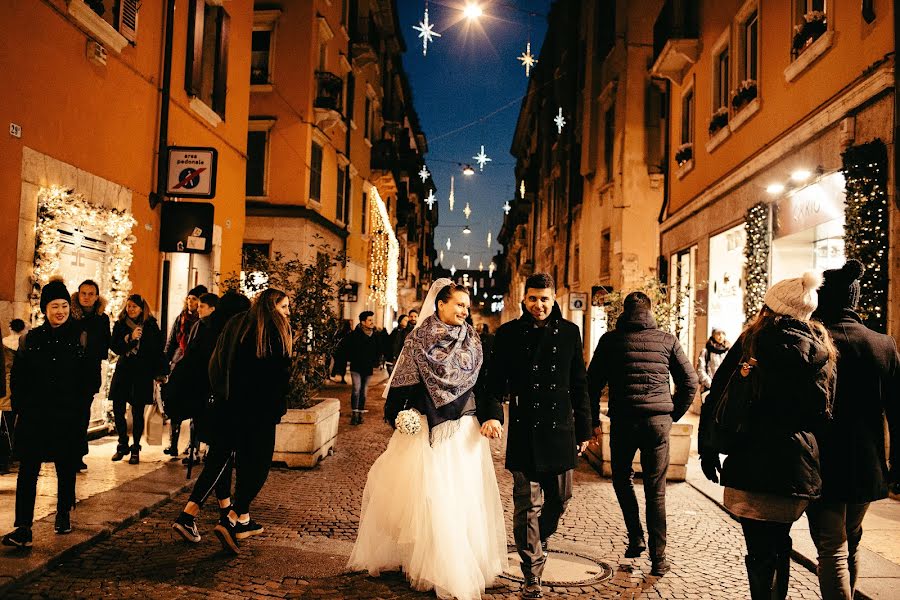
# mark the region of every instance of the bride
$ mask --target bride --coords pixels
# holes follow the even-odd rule
[[[447,279],[439,279],[432,285],[415,329],[409,334],[386,390],[385,418],[395,429],[387,448],[371,467],[364,491],[358,535],[348,567],[377,576],[383,571],[402,569],[413,588],[422,591],[434,590],[439,598],[478,599],[507,566],[507,546],[503,511],[487,437],[500,437],[501,430],[490,425],[480,426],[473,391],[483,359],[479,337],[466,322],[469,309],[469,291]],[[482,420],[497,418],[484,414]]]

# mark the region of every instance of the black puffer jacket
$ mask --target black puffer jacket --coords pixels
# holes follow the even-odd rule
[[[642,418],[659,415],[671,415],[674,422],[680,419],[690,406],[698,386],[698,377],[675,335],[659,330],[651,313],[644,309],[621,315],[617,321],[616,329],[603,335],[597,345],[588,372],[591,405],[594,426],[599,425],[599,399],[604,387],[609,384],[609,418]],[[670,374],[676,384],[674,397],[670,388]]]
[[[739,490],[768,493],[800,498],[815,499],[820,496],[822,488],[819,447],[815,435],[828,422],[837,374],[828,377],[833,368],[825,345],[812,331],[809,324],[787,317],[781,317],[776,323],[761,332],[757,340],[756,358],[759,377],[759,396],[753,400],[750,411],[750,425],[746,442],[740,450],[727,456],[721,472],[721,485]],[[703,405],[699,435],[700,454],[705,455],[714,451],[708,445],[707,439],[712,413],[710,409],[722,394],[730,377],[741,362],[743,355],[743,336],[731,349],[714,377],[712,388]]]
[[[556,304],[544,327],[536,327],[533,317],[525,310],[519,319],[506,323],[499,328],[495,336],[485,389],[489,402],[477,401],[479,419],[483,422],[489,419],[503,420],[502,400],[505,394],[511,394],[509,413],[510,422],[507,444],[506,467],[512,471],[548,473],[561,473],[575,467],[577,459],[577,443],[591,439],[590,413],[580,332],[575,324],[562,318],[560,307]]]
[[[335,360],[349,362],[351,372],[355,372],[365,376],[371,376],[374,370],[378,365],[386,349],[383,340],[383,336],[376,331],[369,335],[364,332],[360,324],[355,329],[341,340]]]

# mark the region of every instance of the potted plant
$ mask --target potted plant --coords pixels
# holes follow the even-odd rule
[[[758,93],[757,84],[755,80],[749,79],[741,82],[737,89],[732,92],[732,96],[731,105],[733,109],[738,110],[748,104],[757,97]]]
[[[679,288],[672,288],[654,278],[645,278],[641,285],[628,291],[641,291],[651,299],[653,315],[660,329],[677,336],[686,324],[687,313],[683,308],[690,300],[691,287]],[[670,466],[666,478],[675,481],[683,481],[686,476],[687,463],[690,455],[692,425],[685,423],[674,423],[670,435]],[[611,477],[610,424],[609,419],[602,410],[599,436],[591,442],[585,455],[589,463],[605,477]],[[618,317],[622,314],[627,293],[622,291],[608,293],[604,298],[604,308],[606,315],[606,321],[610,329],[614,328]],[[637,473],[641,473],[640,452],[635,456],[632,468]],[[695,306],[693,310],[697,315],[702,311]]]
[[[729,116],[729,111],[727,106],[722,106],[715,111],[712,115],[708,127],[709,135],[712,136],[728,124]]]
[[[686,143],[679,146],[676,150],[674,158],[679,167],[680,167],[692,160],[693,156],[693,143]]]
[[[827,31],[827,21],[825,13],[821,11],[812,11],[803,15],[803,22],[794,26],[794,32],[792,42],[792,52],[794,59],[798,56],[810,45],[816,41],[821,35]]]
[[[271,258],[257,254],[244,256],[244,271],[242,276],[232,276],[223,283],[226,288],[237,289],[251,297],[266,287],[275,287],[286,292],[291,300],[290,322],[293,335],[293,342],[290,387],[287,398],[288,410],[276,430],[276,444],[273,460],[286,463],[290,467],[313,467],[325,456],[332,453],[338,428],[340,405],[339,399],[318,397],[317,393],[328,377],[330,359],[336,348],[340,319],[336,311],[341,282],[335,276],[335,270],[345,258],[318,240],[309,247],[316,249],[316,260],[306,262],[277,253]]]

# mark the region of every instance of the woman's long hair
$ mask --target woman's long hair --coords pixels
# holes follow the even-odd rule
[[[139,294],[131,294],[126,300],[117,318],[118,320],[123,321],[128,318],[126,306],[129,301],[141,308],[141,314],[137,322],[141,326],[151,314],[149,305],[145,299]]]
[[[254,330],[256,335],[256,357],[263,358],[280,349],[283,354],[290,355],[292,347],[292,335],[289,320],[276,309],[276,305],[282,301],[287,295],[282,291],[274,288],[268,288],[254,298],[244,323],[240,337],[242,342]]]

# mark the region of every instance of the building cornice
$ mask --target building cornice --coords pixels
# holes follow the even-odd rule
[[[316,211],[304,206],[288,204],[276,204],[268,202],[247,200],[246,205],[246,217],[270,217],[308,220],[326,229],[341,239],[346,239],[350,233],[347,229],[338,225]]]

